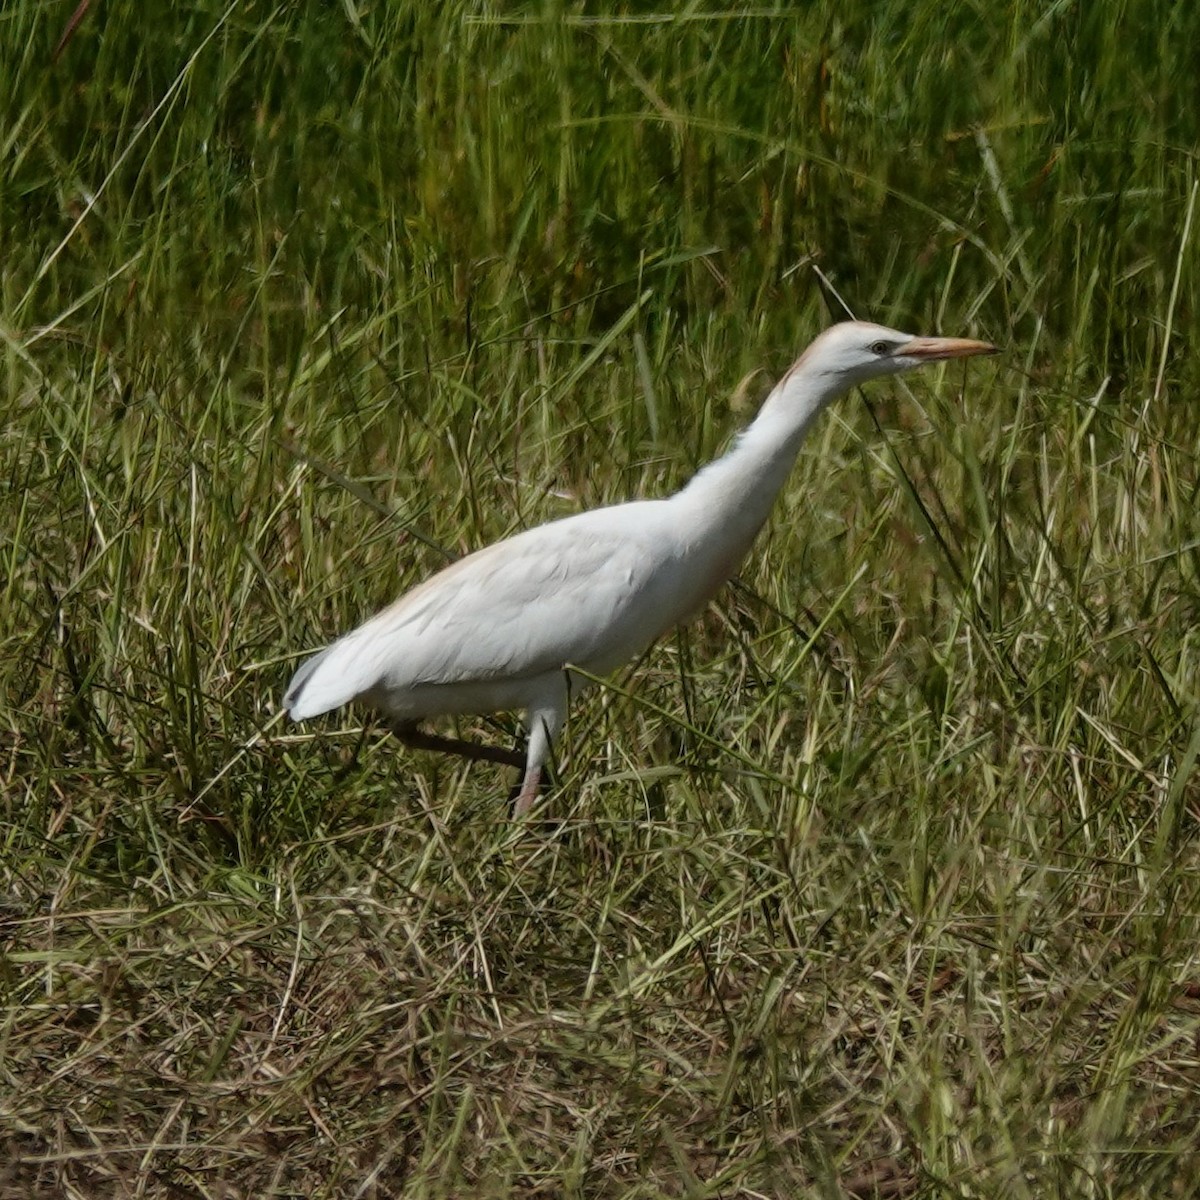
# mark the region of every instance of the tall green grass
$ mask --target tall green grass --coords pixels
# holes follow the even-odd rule
[[[865,4],[666,9],[394,4],[44,4],[15,0],[0,11],[0,720],[3,1022],[0,1026],[0,1194],[18,1196],[1189,1196],[1198,1184],[1200,622],[1195,224],[1200,116],[1191,66],[1200,18],[1187,4]],[[294,662],[454,555],[555,515],[676,486],[718,449],[813,333],[847,311],[914,330],[989,336],[1005,357],[870,389],[824,418],[741,578],[703,618],[575,708],[544,825],[512,826],[497,769],[407,753],[350,714],[301,730],[271,722]],[[516,723],[464,720],[464,732],[504,742]]]

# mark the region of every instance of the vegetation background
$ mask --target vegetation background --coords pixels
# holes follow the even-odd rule
[[[18,1197],[1163,1197],[1200,1191],[1200,544],[1194,223],[1200,131],[1200,6],[1156,0],[763,4],[742,7],[222,0],[9,0],[0,11],[0,748],[1,932],[0,1195]],[[350,713],[299,730],[271,722],[296,659],[459,552],[577,508],[671,489],[716,451],[811,336],[846,310],[916,331],[989,337],[1006,355],[850,397],[823,421],[740,581],[697,623],[577,708],[542,824],[507,821],[503,771],[404,752]],[[461,730],[504,743],[516,725],[480,720]]]

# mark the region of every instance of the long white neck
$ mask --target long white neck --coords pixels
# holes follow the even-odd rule
[[[837,377],[814,374],[803,357],[774,387],[754,420],[740,435],[727,453],[702,469],[670,502],[685,513],[692,550],[733,574],[767,517],[776,497],[788,477],[800,445],[817,415],[845,388]]]

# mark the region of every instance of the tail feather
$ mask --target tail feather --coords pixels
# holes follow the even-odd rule
[[[306,660],[295,673],[285,693],[284,706],[293,720],[299,721],[325,713],[350,702],[370,689],[378,679],[378,665],[363,659],[362,648],[352,634],[339,640]]]
[[[289,684],[284,697],[284,706],[293,720],[301,720],[325,710],[319,710],[310,707],[310,703],[304,699],[307,684],[328,653],[328,648],[308,658],[296,671]]]

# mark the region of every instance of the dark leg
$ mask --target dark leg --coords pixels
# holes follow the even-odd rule
[[[413,748],[453,754],[475,761],[487,761],[520,768],[525,766],[525,755],[515,750],[507,750],[463,739],[445,737],[420,730],[415,724],[393,724],[392,733],[403,743]]]

